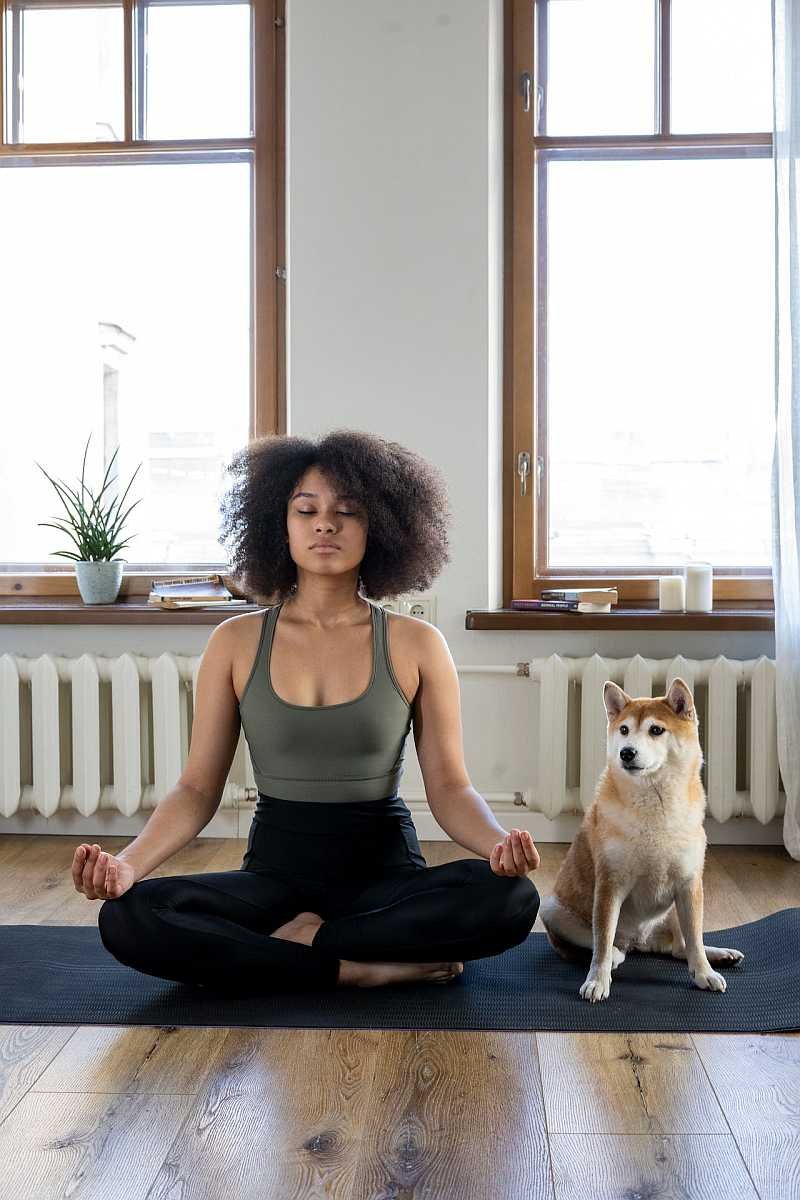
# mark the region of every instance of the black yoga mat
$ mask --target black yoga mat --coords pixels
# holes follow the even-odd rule
[[[790,908],[738,927],[704,934],[706,944],[739,948],[746,956],[739,965],[718,968],[728,980],[726,993],[703,991],[691,984],[686,964],[667,956],[632,953],[613,973],[611,993],[608,999],[590,1004],[577,994],[587,970],[558,958],[543,933],[531,933],[524,942],[498,955],[465,962],[464,973],[452,982],[338,988],[324,991],[285,991],[262,994],[233,994],[155,978],[121,965],[104,949],[96,927],[26,925],[0,926],[0,1023],[29,1024],[303,1027],[371,1029],[423,1029],[666,1032],[771,1032],[800,1030],[800,908]]]

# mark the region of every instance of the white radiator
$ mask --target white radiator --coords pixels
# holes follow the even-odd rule
[[[125,653],[114,659],[86,653],[76,659],[47,654],[32,658],[0,654],[0,816],[11,817],[28,810],[46,817],[70,809],[85,817],[111,809],[127,818],[154,807],[175,785],[186,760],[190,738],[192,698],[200,657],[164,653],[154,658]],[[674,676],[681,675],[695,691],[705,758],[704,779],[709,801],[709,815],[722,823],[735,816],[753,816],[764,825],[784,811],[777,764],[774,661],[763,657],[751,661],[624,658],[569,658],[556,655],[513,665],[462,666],[458,675],[525,675],[539,687],[536,739],[536,778],[515,792],[480,791],[500,816],[511,813],[515,824],[523,811],[551,818],[587,809],[605,760],[606,717],[601,695],[604,679],[613,679],[633,696],[663,694]],[[246,740],[242,733],[223,794],[220,809],[245,809],[257,796]],[[424,794],[403,789],[423,838],[442,836],[427,809]]]
[[[555,654],[528,663],[529,676],[540,685],[537,750],[538,774],[529,807],[551,818],[563,812],[587,810],[605,761],[607,718],[602,696],[603,682],[610,678],[633,697],[664,695],[675,676],[683,677],[694,693],[705,760],[703,775],[708,801],[708,814],[720,823],[739,816],[754,817],[764,825],[783,812],[786,799],[780,789],[776,734],[775,661],[763,656],[754,660],[733,660],[720,656],[710,660],[626,658],[567,658]]]
[[[126,817],[155,806],[175,785],[188,755],[192,698],[201,656],[182,656],[166,653],[152,658],[125,653],[112,659],[88,653],[76,659],[44,654],[34,659],[5,654],[0,657],[0,815],[9,817],[21,810],[33,810],[48,818],[58,810],[73,809],[85,817],[110,807]],[[242,733],[221,802],[225,808],[256,795],[249,754]]]

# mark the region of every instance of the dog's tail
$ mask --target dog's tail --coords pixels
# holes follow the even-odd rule
[[[591,960],[592,952],[589,948],[579,946],[567,940],[545,927],[548,939],[555,950],[565,961],[583,964]]]

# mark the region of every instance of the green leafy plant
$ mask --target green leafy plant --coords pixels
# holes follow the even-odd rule
[[[142,464],[136,468],[123,495],[105,506],[100,503],[106,489],[117,480],[108,478],[119,448],[115,450],[106,470],[102,486],[96,498],[85,482],[86,459],[91,438],[90,433],[84,453],[80,483],[80,494],[64,482],[53,479],[40,463],[35,463],[54,487],[66,510],[66,524],[54,522],[37,522],[38,525],[54,527],[67,534],[78,548],[78,553],[70,551],[55,551],[54,554],[78,561],[110,561],[130,540],[130,536],[121,542],[116,540],[123,524],[130,512],[141,500],[137,500],[123,513],[121,509],[132,483]],[[89,507],[87,497],[92,502]]]

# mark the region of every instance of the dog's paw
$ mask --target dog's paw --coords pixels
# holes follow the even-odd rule
[[[593,1002],[607,998],[610,992],[611,980],[610,972],[606,973],[601,972],[596,975],[589,974],[580,989],[579,995],[588,1001]]]
[[[705,946],[706,955],[710,963],[724,963],[732,965],[741,962],[744,957],[744,953],[736,949],[730,948],[722,948]]]
[[[699,968],[695,971],[690,970],[690,974],[695,985],[701,989],[725,992],[727,985],[724,976],[709,967],[706,971],[704,968]]]

